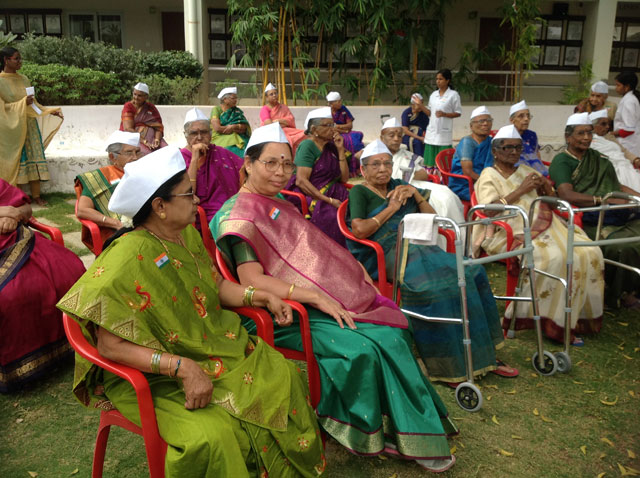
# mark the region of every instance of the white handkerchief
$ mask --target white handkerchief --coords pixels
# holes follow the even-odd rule
[[[27,87],[25,88],[27,96],[34,95],[35,95],[35,91],[34,87]],[[39,107],[34,103],[32,103],[31,106],[34,111],[39,115],[43,112],[39,109]]]
[[[438,236],[437,231],[434,226],[434,222],[435,214],[427,214],[415,213],[413,214],[408,214],[404,216],[404,227],[403,238],[408,239],[411,244],[424,245],[436,245]]]

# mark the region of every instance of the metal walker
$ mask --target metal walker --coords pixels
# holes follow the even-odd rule
[[[543,375],[552,375],[556,370],[562,373],[568,373],[572,367],[569,351],[571,331],[570,324],[572,308],[573,272],[573,251],[575,247],[598,247],[603,245],[640,242],[640,236],[616,239],[600,239],[605,212],[609,210],[635,208],[640,208],[640,197],[635,196],[620,192],[611,192],[604,196],[602,204],[598,206],[579,208],[572,208],[568,202],[557,197],[543,196],[535,199],[530,206],[529,219],[532,220],[537,202],[543,202],[556,207],[559,211],[568,213],[568,234],[566,272],[566,278],[559,277],[537,269],[536,272],[557,280],[561,283],[565,291],[565,306],[564,351],[554,353],[555,365],[546,367],[542,370],[538,369],[533,359],[533,367]],[[574,241],[574,234],[575,228],[574,219],[576,213],[599,211],[599,215],[595,240],[591,241]],[[635,272],[640,276],[640,268],[635,267],[608,259],[604,259],[605,263],[626,269]],[[603,201],[610,198],[624,199],[630,202],[626,204],[607,204]],[[510,328],[508,336],[513,337],[514,331]],[[516,324],[514,319],[511,324]]]
[[[533,248],[528,216],[523,209],[518,206],[497,204],[476,205],[468,211],[467,222],[457,223],[451,219],[444,217],[436,216],[433,223],[445,229],[452,229],[455,234],[455,249],[458,284],[460,291],[462,318],[429,317],[404,309],[400,309],[408,316],[419,320],[449,324],[461,324],[463,333],[463,343],[465,351],[466,381],[459,384],[454,392],[458,405],[466,411],[473,412],[477,411],[482,407],[483,399],[480,389],[474,384],[472,354],[469,327],[469,315],[466,292],[466,282],[464,267],[479,264],[493,262],[517,256],[523,256],[523,270],[528,270],[530,285],[531,297],[495,297],[500,299],[518,301],[528,301],[532,302],[538,340],[538,350],[534,357],[534,362],[538,362],[539,366],[544,369],[544,364],[549,360],[555,361],[552,353],[543,350],[542,333],[537,304],[537,297],[535,289],[535,276],[533,256]],[[480,224],[489,225],[494,221],[513,218],[521,216],[524,223],[524,246],[517,250],[474,259],[465,258],[464,253],[465,249],[461,239],[461,228]],[[395,260],[393,275],[393,298],[397,303],[398,279],[398,271],[407,241],[404,237],[404,219],[399,222],[397,237]],[[469,221],[475,210],[482,210],[507,214],[480,219],[476,221]],[[469,247],[471,234],[467,233],[467,248]]]

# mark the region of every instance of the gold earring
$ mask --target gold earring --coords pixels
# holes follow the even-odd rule
[[[162,220],[166,219],[166,214],[163,212],[162,211],[159,215]]]

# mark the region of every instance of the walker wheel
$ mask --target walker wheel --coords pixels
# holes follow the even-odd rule
[[[483,398],[480,389],[472,383],[468,382],[463,382],[458,385],[455,391],[455,397],[459,406],[466,411],[473,412],[479,411],[483,404]]]
[[[543,351],[544,368],[540,368],[538,362],[538,352],[534,353],[532,359],[532,363],[533,367],[536,371],[542,375],[546,376],[550,376],[554,374],[558,369],[558,365],[557,361],[555,357],[552,353],[547,351]]]
[[[568,353],[564,352],[556,352],[555,356],[557,364],[557,368],[560,373],[567,373],[571,370],[572,366],[572,362]]]

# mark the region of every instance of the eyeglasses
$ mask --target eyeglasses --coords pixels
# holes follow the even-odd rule
[[[276,172],[281,165],[283,170],[284,174],[289,174],[293,172],[295,168],[295,164],[291,161],[285,161],[281,163],[275,160],[271,160],[267,161],[259,159],[257,160],[265,165],[265,169],[269,172]]]
[[[501,150],[507,152],[520,152],[523,150],[523,146],[521,144],[515,145],[512,144],[508,145],[504,145],[500,147]]]
[[[365,166],[371,167],[373,169],[378,170],[384,167],[386,169],[392,169],[393,165],[393,161],[386,161],[382,162],[377,161],[366,164]]]
[[[210,129],[204,130],[205,129],[201,130],[192,130],[188,132],[188,136],[190,136],[194,137],[199,135],[202,136],[210,135],[211,134],[211,130]]]
[[[171,194],[170,197],[187,197],[191,196],[192,198],[196,196],[196,194],[194,190],[192,189],[190,192],[177,194]]]
[[[117,155],[122,156],[137,157],[139,154],[141,150],[139,149],[135,150],[116,153]]]
[[[493,118],[487,118],[489,119],[473,120],[472,119],[471,123],[485,124],[489,124],[493,122]]]

